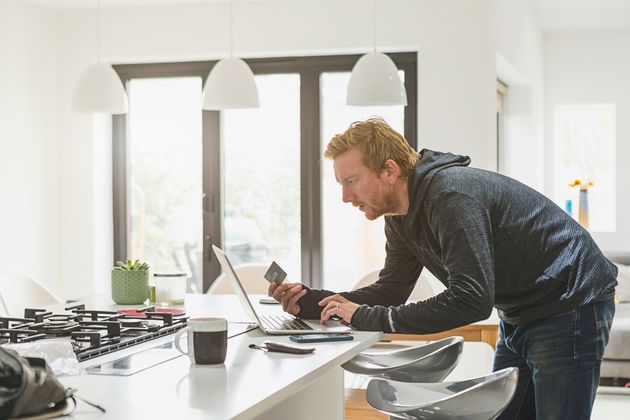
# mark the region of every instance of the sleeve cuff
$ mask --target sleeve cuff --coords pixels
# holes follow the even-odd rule
[[[351,320],[351,325],[355,328],[361,330],[376,331],[380,331],[388,333],[396,332],[393,317],[393,307],[376,306],[372,307],[365,305],[361,305],[354,313]]]

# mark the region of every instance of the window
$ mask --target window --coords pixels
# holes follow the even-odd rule
[[[378,109],[347,108],[342,104],[350,71],[360,56],[297,57],[247,60],[255,75],[262,107],[253,110],[201,111],[201,84],[215,62],[118,65],[114,66],[130,94],[131,108],[129,115],[114,116],[114,255],[117,260],[133,256],[155,259],[154,267],[188,271],[198,289],[206,290],[221,271],[210,244],[221,245],[235,263],[267,263],[274,259],[286,269],[290,280],[300,280],[313,287],[322,287],[324,283],[323,263],[338,271],[328,276],[338,279],[347,274],[348,283],[325,283],[349,288],[368,268],[382,266],[383,234],[381,221],[356,229],[373,238],[359,265],[346,274],[342,271],[356,262],[333,255],[341,233],[325,228],[329,202],[341,203],[338,187],[322,186],[333,171],[322,158],[322,150],[331,135],[345,129],[352,120],[375,114],[383,116],[416,148],[416,53],[389,54],[404,77],[409,106]],[[141,177],[143,192],[153,195],[151,204],[135,191]],[[353,220],[360,220],[361,214],[352,214]],[[152,91],[141,93],[140,86]]]
[[[616,180],[615,176],[616,166],[615,156],[616,140],[616,106],[612,104],[578,104],[557,106],[555,110],[554,161],[554,201],[593,232],[614,232],[616,228]]]
[[[130,106],[128,131],[130,166],[129,189],[129,258],[147,261],[155,272],[187,272],[193,284],[199,283],[202,276],[201,258],[202,252],[202,217],[201,114],[199,109],[202,87],[200,77],[133,79],[128,83]]]
[[[222,133],[224,172],[223,180],[224,190],[224,242],[226,251],[233,264],[252,263],[269,263],[273,259],[297,280],[301,272],[300,147],[300,74],[255,75],[261,107],[254,109],[226,110],[223,114],[221,127]]]
[[[210,243],[221,243],[220,217],[218,201],[220,162],[220,147],[218,136],[219,115],[215,112],[202,112],[200,104],[203,82],[211,66],[206,62],[193,63],[141,64],[114,66],[126,88],[130,99],[130,113],[113,116],[113,157],[114,259],[142,258],[148,261],[153,271],[185,271],[189,277],[189,291],[203,291],[209,286],[209,281],[220,274],[219,264],[211,255]]]

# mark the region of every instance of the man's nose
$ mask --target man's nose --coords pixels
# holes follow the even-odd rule
[[[352,196],[350,192],[347,188],[343,187],[342,188],[342,201],[345,203],[347,203],[351,201]]]

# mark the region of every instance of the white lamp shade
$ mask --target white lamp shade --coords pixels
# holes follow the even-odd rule
[[[407,105],[407,98],[403,83],[402,83],[398,74],[398,70],[392,60],[386,55],[382,53],[373,52],[364,55],[359,59],[353,68],[347,91],[347,105],[364,106],[393,105]]]
[[[203,110],[218,110],[236,108],[255,108],[259,106],[259,98],[253,72],[250,68],[242,59],[236,58],[230,58],[219,61],[212,69],[207,78],[203,94]]]
[[[123,114],[128,112],[128,100],[126,92],[122,83],[119,77],[110,64],[102,63],[98,63],[89,66],[80,77],[75,89],[73,100],[73,109],[80,112],[100,112],[114,114]]]

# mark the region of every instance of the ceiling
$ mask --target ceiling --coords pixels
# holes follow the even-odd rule
[[[550,32],[592,30],[630,30],[630,0],[524,0],[530,1],[543,31]],[[179,4],[225,2],[230,0],[101,0],[101,7],[120,7]],[[71,9],[94,8],[97,0],[26,0],[32,3],[47,6],[54,9]],[[273,0],[235,0],[233,1],[246,2],[271,1]],[[377,0],[383,2],[387,0]]]

